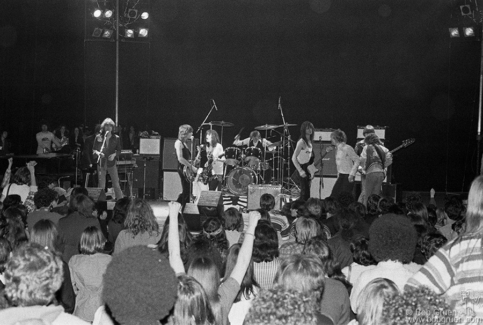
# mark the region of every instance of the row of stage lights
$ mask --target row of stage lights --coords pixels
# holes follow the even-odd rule
[[[126,28],[124,31],[124,37],[127,38],[134,38],[137,32],[137,36],[141,38],[147,38],[149,33],[149,29],[145,28],[140,28],[137,30]],[[104,29],[96,27],[92,35],[94,37],[100,38],[99,37],[110,39],[111,38],[114,32],[114,30],[110,29]]]
[[[102,28],[98,27],[94,28],[92,35],[93,37],[98,38],[110,39],[114,33],[114,23],[111,19],[114,15],[114,11],[109,9],[103,10],[99,9],[95,9],[92,13],[93,17],[99,20],[106,20],[110,28]],[[119,34],[125,38],[135,38],[136,36],[139,38],[147,38],[149,35],[149,29],[143,27],[135,29],[127,27],[123,27],[125,33]],[[150,16],[148,12],[144,11],[139,14],[139,11],[136,9],[129,9],[124,13],[124,17],[130,21],[134,18],[134,22],[140,18],[143,20],[147,20]],[[129,24],[125,24],[124,26],[131,25]],[[122,22],[119,26],[123,26]]]
[[[107,10],[95,9],[93,13],[93,17],[98,18],[111,18],[113,15],[113,10]],[[138,18],[138,11],[137,9],[129,9],[126,13],[125,15],[127,18],[134,19]],[[145,20],[149,18],[149,13],[147,12],[142,12],[139,16],[141,19]]]
[[[473,27],[465,27],[461,28],[462,32],[462,33],[460,33],[460,28],[456,27],[452,27],[450,28],[449,29],[449,33],[451,38],[456,38],[461,37],[461,34],[464,35],[464,37],[475,37],[475,28]]]

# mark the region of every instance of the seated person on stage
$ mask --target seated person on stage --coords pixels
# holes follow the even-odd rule
[[[261,149],[265,148],[273,144],[265,138],[261,138],[260,132],[255,130],[250,133],[250,137],[242,140],[239,139],[239,135],[236,136],[234,141],[233,144],[237,146],[241,146],[245,145],[249,147],[257,147]]]
[[[48,125],[45,121],[41,125],[41,131],[36,134],[36,137],[38,145],[36,153],[39,154],[52,152],[52,144],[53,142],[56,146],[61,147],[61,145],[60,141],[56,138],[52,132],[48,131]]]
[[[69,146],[69,132],[64,124],[61,124],[54,132],[54,136],[59,140],[60,144],[60,146],[56,144],[53,145],[54,150],[57,151],[61,151],[61,150],[65,153],[67,153],[71,150],[68,148],[64,149],[64,148]]]
[[[0,156],[2,156],[10,154],[11,145],[11,141],[7,138],[8,136],[8,131],[4,130],[1,134],[0,139]]]

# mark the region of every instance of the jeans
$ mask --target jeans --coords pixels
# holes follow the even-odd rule
[[[358,199],[358,202],[362,203],[366,202],[364,201],[366,196],[365,197],[365,193],[366,175],[365,174],[361,174],[361,191],[360,195]]]
[[[220,191],[221,187],[221,185],[222,175],[214,175],[212,179],[209,182],[209,191]]]
[[[375,194],[380,195],[383,181],[385,177],[385,176],[384,172],[374,172],[366,175],[365,188],[365,192],[364,205],[367,205],[367,200],[370,195]]]
[[[339,193],[345,192],[349,193],[352,195],[353,188],[354,186],[354,182],[349,182],[349,174],[339,174],[337,179],[332,190],[331,197],[336,198],[341,194]]]
[[[183,210],[186,205],[186,204],[190,202],[190,198],[191,194],[190,192],[191,188],[191,184],[186,178],[183,172],[182,166],[181,168],[178,168],[178,173],[180,177],[182,188],[182,192],[178,197],[177,202],[181,204],[183,208]]]
[[[110,176],[112,184],[115,194],[116,200],[120,200],[124,196],[120,187],[119,178],[117,168],[115,164],[113,167],[102,166],[102,167],[98,165],[97,168],[98,172],[99,186],[100,188],[105,189],[106,185],[106,177],[108,172]]]

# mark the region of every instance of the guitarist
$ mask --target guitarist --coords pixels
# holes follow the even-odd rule
[[[207,174],[209,185],[209,191],[219,191],[221,186],[223,175],[224,164],[225,158],[221,158],[224,154],[222,145],[219,140],[219,136],[216,130],[207,130],[206,135],[206,150],[208,158],[208,161],[203,172]]]
[[[354,185],[354,180],[360,161],[359,157],[351,146],[346,144],[347,138],[345,132],[339,129],[332,132],[330,136],[332,144],[336,149],[336,153],[335,157],[338,175],[337,179],[332,190],[331,197],[336,198],[338,197],[340,193],[345,192],[352,193]]]
[[[360,163],[364,170],[366,175],[364,205],[366,205],[368,197],[373,194],[379,195],[381,192],[382,184],[385,177],[385,168],[392,164],[392,155],[390,151],[382,145],[382,143],[379,138],[375,133],[369,133],[364,140],[366,145],[362,151]]]
[[[361,191],[360,195],[358,199],[358,202],[363,203],[366,196],[365,195],[365,188],[366,176],[361,165],[359,165],[358,170],[360,172],[361,176]],[[361,155],[364,148],[366,144],[365,143],[364,139],[362,139],[362,140],[356,143],[355,148],[356,154]],[[368,135],[370,134],[374,134],[375,132],[375,128],[371,125],[366,125],[366,127],[364,128],[362,133],[364,138]]]
[[[191,182],[185,176],[183,170],[186,165],[188,171],[197,172],[197,168],[191,164],[189,160],[191,156],[191,153],[186,143],[187,140],[193,136],[193,130],[191,126],[187,124],[179,126],[178,138],[175,142],[174,145],[178,161],[178,173],[181,179],[182,191],[177,200],[177,202],[181,204],[183,208],[190,200]]]
[[[310,187],[311,179],[307,167],[314,162],[314,157],[313,146],[314,132],[315,128],[311,122],[306,121],[301,124],[300,138],[298,141],[292,156],[292,161],[296,169],[292,177],[296,182],[300,184],[300,199],[306,201],[310,198]]]

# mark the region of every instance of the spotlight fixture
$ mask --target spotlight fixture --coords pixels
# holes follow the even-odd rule
[[[453,38],[461,37],[460,36],[459,29],[457,28],[449,28],[450,37]]]
[[[101,37],[102,33],[102,29],[100,28],[95,28],[92,35],[94,37]]]
[[[140,27],[138,36],[144,38],[148,37],[149,30],[146,28],[141,28]]]
[[[475,31],[473,27],[464,27],[463,29],[463,33],[465,37],[474,37],[475,35]]]
[[[125,29],[125,37],[128,38],[134,38],[134,30],[132,29]]]
[[[113,11],[111,10],[106,10],[104,13],[104,17],[107,18],[111,18],[113,14]]]
[[[468,5],[461,5],[460,7],[461,15],[464,16],[468,16],[472,14],[472,11],[470,6]]]
[[[138,10],[136,9],[129,9],[126,14],[127,18],[131,19],[135,19],[138,15]]]
[[[141,18],[145,20],[149,18],[149,13],[148,12],[144,12],[141,14]]]
[[[96,18],[100,18],[102,14],[102,10],[98,9],[97,9],[93,12],[93,16]]]
[[[105,29],[102,35],[103,38],[108,38],[108,39],[112,37],[113,33],[113,30],[109,29]]]

